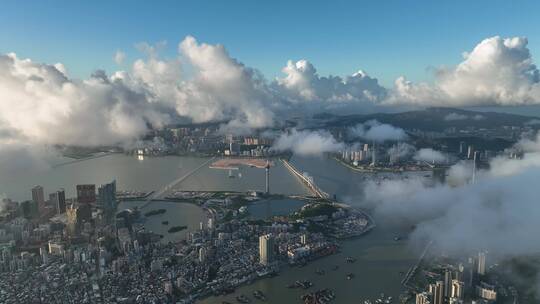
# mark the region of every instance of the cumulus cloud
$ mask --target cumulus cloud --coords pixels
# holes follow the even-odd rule
[[[408,157],[414,153],[416,149],[415,148],[415,147],[407,143],[403,142],[399,142],[391,147],[387,150],[387,154],[393,157],[396,157],[400,159]]]
[[[473,116],[472,119],[475,120],[481,120],[485,119],[485,116],[484,116],[480,114],[477,114]]]
[[[540,178],[540,152],[527,152],[523,159],[496,158],[491,162],[489,170],[482,171],[476,183],[459,183],[452,185],[440,185],[432,186],[420,179],[396,180],[369,183],[365,188],[364,199],[374,208],[375,212],[389,219],[407,219],[418,223],[411,237],[413,241],[428,238],[434,240],[436,244],[446,252],[456,254],[486,249],[493,253],[507,257],[534,254],[540,251],[540,244],[534,239],[540,225],[537,219],[540,214],[540,206],[537,202],[538,192],[535,182]],[[450,176],[467,180],[472,172],[470,163],[461,162],[451,168]]]
[[[540,73],[533,61],[531,54],[527,46],[528,40],[523,37],[503,38],[496,36],[481,41],[471,52],[464,54],[464,60],[454,68],[441,68],[437,70],[434,85],[423,83],[415,84],[401,77],[396,80],[392,96],[384,103],[409,103],[422,105],[464,106],[477,105],[514,105],[535,104],[540,102]]]
[[[529,125],[538,125],[540,124],[540,120],[538,119],[532,119],[528,121],[524,124]]]
[[[466,115],[455,113],[454,112],[447,114],[444,118],[444,120],[449,121],[464,120],[468,119],[468,116]]]
[[[25,143],[91,145],[115,144],[142,136],[152,126],[159,127],[168,122],[170,117],[166,112],[152,105],[146,100],[145,95],[131,89],[122,81],[109,77],[102,71],[95,72],[89,79],[80,81],[69,77],[61,64],[51,65],[36,63],[28,59],[21,59],[12,53],[0,56],[0,95],[0,131],[3,135],[0,139],[3,143],[16,141]]]
[[[367,105],[389,105],[399,103],[423,105],[441,104],[447,105],[497,104],[504,105],[540,102],[538,84],[540,76],[527,46],[527,39],[494,37],[484,40],[473,49],[457,67],[437,70],[435,84],[414,84],[400,77],[394,89],[388,90],[378,84],[377,79],[361,71],[345,77],[333,76],[320,76],[314,66],[306,60],[289,61],[283,69],[285,76],[268,83],[257,69],[247,67],[229,54],[223,45],[201,43],[189,35],[179,43],[177,57],[170,59],[161,59],[158,52],[166,45],[163,41],[154,46],[143,43],[137,46],[147,57],[133,61],[126,70],[107,73],[98,70],[88,78],[82,80],[71,78],[63,64],[43,64],[20,58],[12,53],[0,56],[0,67],[3,72],[0,76],[0,140],[4,143],[9,142],[80,145],[105,145],[132,142],[152,128],[158,128],[180,117],[196,122],[221,121],[227,123],[221,128],[226,132],[247,132],[251,129],[272,126],[284,116],[291,114],[293,108],[298,113],[335,109],[336,104],[346,104],[348,109],[360,109]],[[401,140],[406,136],[403,131],[385,124],[373,125],[367,124],[357,128],[356,132],[369,140]],[[113,58],[120,64],[125,60],[124,52],[118,50]],[[453,115],[446,119],[463,118]],[[470,119],[483,119],[480,115]]]
[[[419,150],[415,153],[415,154],[413,158],[418,161],[423,161],[436,164],[445,163],[447,160],[447,155],[446,155],[439,151],[429,148],[424,148]]]
[[[272,96],[268,91],[264,78],[260,72],[244,65],[231,57],[222,45],[199,44],[193,37],[189,36],[179,44],[179,49],[195,71],[194,78],[181,84],[177,93],[176,100],[177,104],[176,108],[179,114],[192,117],[196,121],[231,119],[232,126],[241,124],[257,128],[270,126],[273,122],[273,112],[269,107],[273,100]]]
[[[159,128],[170,122],[176,117],[185,117],[194,122],[227,121],[231,129],[268,127],[273,124],[274,113],[271,107],[275,99],[260,73],[231,58],[223,46],[200,43],[188,36],[179,45],[179,57],[168,60],[160,59],[158,53],[163,44],[156,46],[142,44],[138,46],[148,57],[136,60],[130,70],[113,72],[110,76],[98,70],[87,79],[81,80],[71,78],[62,64],[49,65],[18,58],[15,54],[0,55],[0,113],[0,143],[45,144],[58,144],[88,146],[125,144],[133,142],[153,128]],[[184,75],[182,63],[192,72],[189,76]],[[114,59],[121,59],[124,55],[117,53]]]
[[[120,50],[117,50],[115,53],[113,58],[116,64],[121,65],[122,65],[125,59],[125,53]]]
[[[296,154],[307,156],[319,156],[327,152],[335,152],[343,149],[345,145],[334,138],[333,135],[326,131],[320,130],[314,131],[304,130],[300,131],[293,128],[290,132],[282,133],[274,142],[272,149],[276,151],[291,151]]]
[[[386,97],[387,91],[384,87],[380,86],[377,79],[371,77],[361,70],[351,75],[344,78],[337,76],[322,77],[318,75],[316,68],[307,60],[300,60],[296,62],[289,60],[282,71],[286,76],[282,78],[277,78],[273,85],[287,98],[296,102],[377,102]]]
[[[389,141],[396,141],[403,140],[407,139],[407,134],[403,129],[387,124],[382,124],[376,120],[371,120],[364,123],[356,125],[355,127],[350,128],[349,132],[352,137],[358,138],[362,138],[367,140],[380,142]]]

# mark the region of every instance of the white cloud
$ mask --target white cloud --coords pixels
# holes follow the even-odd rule
[[[403,142],[399,142],[388,149],[387,154],[391,156],[397,157],[401,159],[409,156],[415,152],[415,147],[407,143]]]
[[[380,183],[369,183],[365,189],[364,198],[366,202],[375,208],[375,212],[389,220],[411,220],[418,223],[411,237],[412,241],[431,239],[446,252],[460,255],[464,253],[487,249],[491,252],[503,257],[534,254],[540,251],[540,244],[533,239],[540,228],[540,223],[537,219],[540,215],[540,206],[537,202],[538,194],[536,183],[540,176],[540,152],[526,153],[524,160],[496,158],[490,165],[490,170],[480,172],[480,176],[475,184],[456,183],[452,186],[445,185],[429,186],[419,179],[384,181]],[[456,177],[460,176],[466,180],[472,171],[470,165],[460,162],[452,174]]]
[[[280,151],[291,151],[296,154],[301,155],[319,156],[327,152],[335,152],[344,148],[344,144],[336,140],[329,132],[320,130],[316,131],[303,130],[299,131],[293,128],[290,132],[282,133],[275,141],[272,147],[273,150]]]
[[[283,70],[285,76],[269,83],[257,70],[246,66],[230,56],[222,45],[212,45],[198,42],[189,35],[178,45],[178,57],[170,59],[161,59],[157,54],[166,45],[163,41],[154,46],[143,43],[137,46],[148,57],[136,60],[126,71],[117,71],[109,75],[99,71],[87,79],[79,80],[71,78],[62,64],[47,65],[19,58],[14,54],[0,55],[0,66],[3,72],[0,76],[0,141],[53,144],[102,145],[130,142],[146,133],[150,126],[158,127],[169,122],[177,116],[188,118],[195,122],[220,121],[229,122],[222,130],[245,132],[252,128],[269,127],[285,115],[333,109],[346,105],[346,109],[358,110],[370,105],[400,103],[426,105],[518,104],[539,102],[539,72],[533,63],[525,38],[490,38],[483,41],[455,68],[438,70],[435,85],[411,83],[400,77],[393,91],[382,88],[376,79],[361,71],[346,77],[331,76],[325,77],[319,76],[314,66],[306,60],[295,62],[289,61]],[[358,131],[369,140],[401,140],[406,136],[402,130],[383,124],[379,126],[363,125]],[[121,50],[114,55],[116,62],[123,62],[125,56]],[[471,119],[483,118],[477,115]]]
[[[466,115],[461,114],[452,112],[452,113],[447,114],[444,118],[444,120],[449,121],[464,120],[468,119],[468,116]]]
[[[532,119],[528,121],[524,124],[529,125],[536,125],[540,124],[540,120],[538,119]]]
[[[265,80],[258,71],[245,66],[230,56],[222,45],[199,44],[193,37],[188,36],[179,44],[179,49],[194,70],[195,75],[191,80],[181,83],[176,98],[176,108],[179,114],[191,117],[196,121],[203,121],[227,119],[231,119],[231,125],[245,125],[256,128],[270,126],[273,122],[273,112],[268,107],[273,101],[273,96],[268,92]]]
[[[403,140],[407,139],[407,135],[403,129],[387,124],[382,124],[375,120],[371,120],[361,124],[359,124],[349,130],[349,132],[353,137],[366,139],[372,141],[383,142],[388,140],[391,141],[396,141]]]
[[[116,64],[121,65],[122,65],[124,61],[126,56],[125,53],[120,50],[117,50],[115,53],[113,58]]]
[[[438,164],[443,163],[447,161],[447,156],[441,152],[430,148],[424,148],[419,150],[415,153],[415,154],[413,158],[418,161],[424,161],[426,162]]]
[[[144,134],[148,129],[149,124],[158,127],[169,121],[169,115],[148,103],[144,95],[129,88],[124,82],[110,78],[99,70],[88,79],[82,81],[69,78],[62,65],[49,65],[32,62],[28,59],[19,59],[14,53],[0,56],[0,95],[0,133],[11,134],[0,138],[0,142],[19,142],[37,144],[51,144],[100,145],[115,144],[132,140]]]
[[[435,84],[431,85],[426,83],[414,84],[401,77],[396,80],[395,87],[391,98],[385,101],[387,104],[408,103],[423,105],[463,106],[478,105],[519,105],[540,103],[540,73],[534,64],[529,50],[527,46],[528,42],[524,37],[503,38],[496,36],[482,40],[470,53],[464,53],[464,60],[454,68],[441,68],[437,71]]]
[[[296,62],[289,60],[282,71],[287,76],[275,80],[274,85],[281,94],[286,98],[296,102],[366,102],[370,103],[377,102],[386,97],[386,89],[378,84],[378,80],[369,76],[363,71],[359,71],[351,75],[344,78],[337,76],[320,77],[315,68],[308,60],[300,60]]]
[[[472,119],[475,120],[481,120],[485,119],[485,116],[484,116],[480,114],[477,114],[473,116]]]

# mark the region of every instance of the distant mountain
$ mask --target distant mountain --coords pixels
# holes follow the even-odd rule
[[[528,116],[495,112],[479,112],[453,108],[434,107],[423,110],[395,113],[378,113],[363,115],[360,114],[340,116],[332,115],[327,113],[314,116],[315,119],[324,120],[327,127],[351,126],[371,120],[376,120],[382,123],[386,123],[406,129],[419,129],[425,131],[442,131],[450,127],[463,128],[469,127],[482,128],[492,128],[496,126],[524,126],[529,125],[534,128],[540,128],[540,119],[532,116]]]

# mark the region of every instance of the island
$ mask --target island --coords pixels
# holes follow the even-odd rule
[[[187,229],[187,226],[174,226],[168,229],[168,233],[174,233]]]
[[[148,212],[147,212],[144,214],[146,217],[162,214],[166,212],[166,209],[158,209],[156,210],[152,210]]]

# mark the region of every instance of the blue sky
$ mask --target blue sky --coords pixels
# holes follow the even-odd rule
[[[63,62],[73,76],[84,78],[99,67],[109,72],[122,68],[115,65],[112,57],[117,49],[125,51],[128,61],[142,56],[133,45],[142,42],[154,43],[165,40],[168,44],[161,54],[170,57],[175,55],[178,43],[187,35],[192,35],[202,42],[224,44],[232,56],[249,66],[259,69],[270,79],[281,75],[280,70],[288,59],[307,59],[315,65],[321,75],[348,75],[361,68],[388,86],[401,74],[415,81],[430,79],[430,67],[455,64],[460,61],[462,52],[470,50],[482,39],[493,36],[526,36],[534,59],[540,55],[540,22],[538,16],[540,1],[522,1],[518,6],[509,1],[374,1],[254,1],[4,1],[0,13],[0,53],[15,52],[20,56],[47,63]]]

